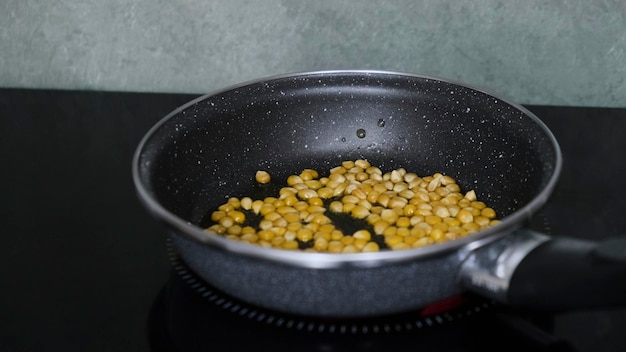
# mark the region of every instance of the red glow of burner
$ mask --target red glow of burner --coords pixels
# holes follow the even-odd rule
[[[427,306],[420,311],[420,316],[424,317],[438,314],[452,310],[466,304],[467,300],[463,295],[457,295],[439,301],[431,304]]]

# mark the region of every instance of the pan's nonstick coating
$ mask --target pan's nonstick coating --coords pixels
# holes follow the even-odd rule
[[[339,75],[316,74],[299,77],[291,77],[249,85],[206,97],[173,116],[155,132],[146,149],[157,149],[159,153],[147,157],[159,165],[157,170],[145,170],[151,173],[149,186],[166,208],[185,219],[197,223],[207,210],[218,205],[228,197],[255,194],[276,194],[278,188],[266,187],[255,190],[254,174],[260,169],[269,171],[278,187],[289,175],[310,167],[324,172],[346,160],[364,158],[385,170],[402,167],[422,175],[440,172],[453,176],[465,190],[475,189],[479,197],[496,209],[502,217],[524,205],[542,191],[552,175],[556,157],[550,138],[525,112],[501,100],[475,90],[437,80],[391,75],[367,75],[355,73]]]

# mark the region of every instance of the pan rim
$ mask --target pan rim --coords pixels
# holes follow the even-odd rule
[[[519,228],[523,227],[525,222],[547,202],[555,188],[561,173],[563,160],[559,143],[552,132],[542,120],[529,110],[501,94],[496,94],[487,90],[462,82],[430,75],[386,70],[334,70],[306,71],[262,77],[229,86],[200,96],[180,106],[163,117],[148,130],[141,139],[135,150],[132,161],[132,176],[136,192],[141,202],[153,217],[162,221],[177,234],[217,249],[261,260],[275,262],[304,268],[319,269],[330,269],[348,267],[372,267],[399,262],[421,260],[436,255],[441,255],[455,251],[463,257],[472,250],[508,234]],[[175,215],[160,204],[150,193],[141,179],[141,157],[150,138],[170,119],[182,111],[210,97],[229,91],[254,84],[282,79],[321,75],[348,75],[351,74],[374,75],[385,75],[433,80],[454,85],[484,94],[503,102],[518,110],[533,121],[545,134],[554,150],[555,158],[553,171],[544,187],[532,200],[502,219],[499,224],[463,238],[418,248],[394,251],[388,250],[376,252],[346,254],[294,251],[262,247],[230,240],[221,236],[208,236],[205,230]]]

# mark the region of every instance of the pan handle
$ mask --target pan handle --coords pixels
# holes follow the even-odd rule
[[[517,308],[554,311],[589,309],[626,306],[626,238],[611,238],[598,242],[562,237],[550,237],[527,229],[523,229],[474,251],[463,263],[460,273],[460,282],[465,288]]]

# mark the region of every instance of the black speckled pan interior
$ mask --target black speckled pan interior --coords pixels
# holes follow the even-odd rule
[[[508,215],[527,203],[541,192],[552,176],[556,157],[552,141],[541,126],[518,107],[480,91],[436,79],[383,73],[339,72],[288,76],[241,86],[199,99],[165,120],[153,133],[144,148],[151,151],[143,156],[143,161],[152,163],[147,185],[163,206],[178,216],[197,224],[206,212],[232,196],[275,194],[279,188],[255,187],[254,174],[260,169],[270,172],[277,186],[284,185],[286,177],[305,168],[314,168],[323,173],[344,160],[365,159],[385,170],[402,167],[422,175],[440,172],[453,176],[465,190],[475,189],[479,197],[494,207],[501,216]]]

